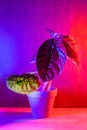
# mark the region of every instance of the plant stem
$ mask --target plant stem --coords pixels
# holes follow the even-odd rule
[[[42,89],[42,91],[46,91],[50,90],[52,82],[52,80],[45,82],[44,83]]]

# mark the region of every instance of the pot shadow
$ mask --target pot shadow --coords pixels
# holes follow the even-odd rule
[[[28,120],[34,120],[37,119],[32,116],[32,112],[23,112],[25,113],[21,112],[20,113],[16,112],[4,112],[6,113],[2,112],[4,113],[0,113],[0,126],[7,125],[5,124],[15,123],[22,122]]]

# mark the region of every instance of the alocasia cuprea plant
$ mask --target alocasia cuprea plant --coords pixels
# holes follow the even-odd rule
[[[53,79],[59,75],[62,71],[65,65],[67,58],[68,57],[78,65],[79,65],[79,62],[78,57],[76,51],[78,44],[71,36],[67,35],[59,34],[54,32],[49,29],[46,30],[51,33],[51,38],[42,43],[38,50],[36,56],[36,60],[35,62],[37,67],[37,71],[39,78],[33,74],[27,74],[20,76],[16,75],[16,79],[15,76],[11,77],[13,76],[8,77],[7,81],[8,85],[8,87],[13,91],[22,94],[27,94],[34,91],[39,88],[40,84],[39,79],[42,81],[43,81],[42,89],[40,90],[48,90],[50,87]]]

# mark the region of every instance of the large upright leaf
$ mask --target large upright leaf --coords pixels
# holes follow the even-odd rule
[[[38,50],[36,59],[37,69],[40,77],[43,81],[47,81],[51,80],[57,76],[59,74],[60,74],[63,69],[63,68],[65,64],[66,58],[66,54],[64,50],[64,48],[61,43],[57,40],[53,39],[49,39],[47,40],[42,44]]]
[[[63,43],[66,49],[67,56],[71,59],[78,65],[79,65],[79,62],[78,57],[76,52],[78,48],[78,44],[77,41],[75,41],[72,37],[68,35],[64,35],[63,38]]]

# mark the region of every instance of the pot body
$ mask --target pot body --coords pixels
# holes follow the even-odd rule
[[[45,118],[50,116],[52,112],[53,105],[55,100],[55,96],[57,95],[57,88],[52,87],[51,90],[45,91],[36,91],[32,93],[27,95],[29,100],[30,106],[32,110],[32,113],[35,118]]]

